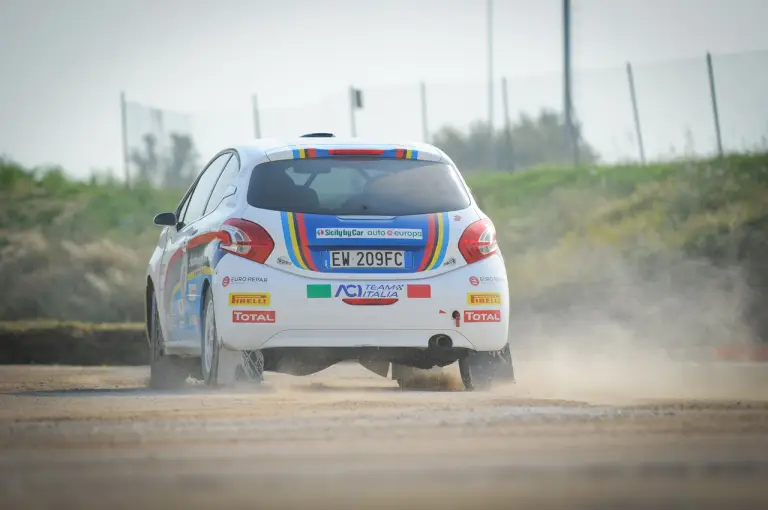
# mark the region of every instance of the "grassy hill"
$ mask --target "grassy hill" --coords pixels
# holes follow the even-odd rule
[[[513,310],[531,325],[547,317],[559,320],[590,317],[632,324],[635,330],[671,322],[688,324],[684,333],[705,336],[744,326],[768,339],[766,320],[768,277],[768,155],[750,155],[709,161],[681,162],[643,167],[627,166],[572,169],[542,169],[516,173],[471,174],[467,177],[474,194],[495,222],[508,267]],[[78,182],[67,179],[60,170],[33,171],[5,162],[0,169],[0,320],[45,319],[108,322],[141,321],[143,272],[160,230],[151,223],[154,213],[172,209],[181,196],[181,190],[125,189],[118,183],[102,180]]]

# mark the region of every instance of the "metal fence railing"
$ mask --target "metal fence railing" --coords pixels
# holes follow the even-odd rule
[[[726,153],[768,149],[768,50],[727,55],[703,55],[698,58],[604,69],[573,70],[574,115],[581,126],[581,138],[593,148],[605,163],[655,161],[686,157],[703,157]],[[465,134],[474,124],[488,119],[488,83],[414,83],[395,87],[355,87],[362,92],[362,108],[354,107],[349,89],[312,103],[281,108],[269,107],[269,97],[258,96],[258,103],[244,105],[241,111],[179,114],[124,100],[124,147],[128,175],[139,176],[142,151],[147,152],[147,134],[154,138],[162,165],[172,164],[174,147],[178,150],[179,135],[187,136],[199,158],[206,159],[221,147],[235,140],[256,136],[273,137],[294,136],[311,131],[328,131],[348,136],[354,126],[357,136],[410,140],[432,140],[448,125]],[[494,108],[494,128],[501,131],[507,121],[513,126],[525,115],[534,117],[544,110],[559,112],[562,108],[562,75],[554,73],[548,75],[499,78],[495,87]]]

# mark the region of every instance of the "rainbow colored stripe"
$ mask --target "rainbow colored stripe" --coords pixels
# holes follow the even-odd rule
[[[447,212],[424,215],[426,222],[426,243],[415,252],[414,267],[404,272],[420,272],[432,270],[440,267],[444,259],[450,239],[450,222]],[[310,247],[305,215],[301,213],[281,212],[281,218],[286,248],[291,261],[295,266],[305,270],[318,271],[320,253],[314,255]],[[363,249],[369,246],[361,244],[359,248]]]
[[[428,220],[427,242],[421,262],[417,268],[416,272],[426,271],[434,269],[442,264],[449,241],[449,224],[447,213],[428,214]]]
[[[330,149],[308,148],[299,148],[293,147],[292,150],[293,159],[306,159],[327,158],[351,156],[373,157],[387,159],[402,159],[417,160],[419,155],[419,151],[410,149],[399,148],[391,149]]]
[[[303,213],[282,212],[281,217],[286,245],[289,255],[293,264],[303,269],[308,270],[317,271],[307,240],[307,233]]]

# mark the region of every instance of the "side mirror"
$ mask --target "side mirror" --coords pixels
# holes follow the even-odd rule
[[[173,212],[163,212],[155,216],[153,221],[155,225],[164,226],[177,226],[177,221],[176,214]]]

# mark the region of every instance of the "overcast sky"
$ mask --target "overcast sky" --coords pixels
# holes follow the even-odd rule
[[[279,0],[0,0],[0,70],[0,151],[26,164],[59,163],[76,175],[86,175],[93,166],[121,169],[119,93],[125,89],[129,99],[181,112],[241,112],[247,120],[250,94],[256,92],[267,117],[278,108],[317,102],[341,93],[352,83],[371,90],[414,88],[421,79],[431,84],[473,83],[479,116],[487,106],[483,83],[487,75],[485,0]],[[573,0],[574,65],[579,68],[621,67],[628,59],[638,64],[681,58],[702,58],[707,49],[716,54],[768,49],[768,0]],[[495,75],[516,77],[558,73],[562,66],[561,0],[494,0]],[[450,119],[451,104],[439,102],[430,109]],[[290,129],[274,114],[271,121],[275,131]],[[465,102],[461,96],[453,95],[456,104]],[[420,124],[411,131],[421,134]]]

